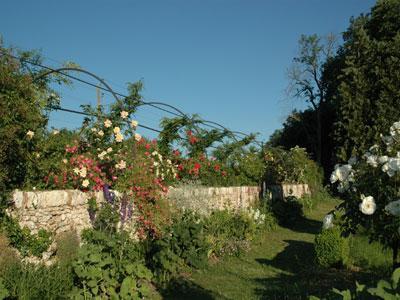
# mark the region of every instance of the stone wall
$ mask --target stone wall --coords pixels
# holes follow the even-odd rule
[[[232,187],[197,187],[187,186],[185,187],[173,188],[169,190],[168,197],[171,201],[175,202],[177,206],[197,211],[202,214],[208,214],[213,210],[224,210],[222,209],[237,210],[246,209],[259,200],[260,187],[254,186]]]
[[[84,193],[78,190],[64,190],[42,191],[17,191],[13,192],[13,199],[14,205],[8,209],[8,213],[18,219],[22,227],[26,226],[35,234],[41,227],[54,233],[59,233],[67,231],[75,230],[79,233],[82,229],[91,227],[90,219],[88,211],[87,202],[90,197],[96,197],[98,202],[104,201],[102,192],[92,193]]]
[[[98,203],[105,201],[102,192],[92,193],[84,193],[78,190],[31,191],[20,191],[16,190],[13,194],[13,199],[14,205],[8,209],[8,213],[18,219],[22,227],[26,226],[34,233],[43,228],[51,232],[56,234],[67,231],[75,230],[79,233],[83,229],[91,226],[88,210],[87,201],[90,197],[95,197]],[[245,209],[258,200],[259,192],[259,187],[222,187],[218,188],[198,187],[185,187],[181,188],[171,188],[167,196],[171,201],[175,202],[178,206],[196,210],[201,213],[208,213],[214,209],[223,209],[225,208],[234,210]]]
[[[266,193],[270,192],[271,193],[271,197],[273,201],[279,200],[283,200],[287,197],[294,196],[292,197],[300,198],[305,195],[310,195],[311,191],[308,185],[306,184],[283,184],[281,185],[276,185],[266,186]]]

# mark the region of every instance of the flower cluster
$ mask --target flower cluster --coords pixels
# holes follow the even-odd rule
[[[400,178],[400,122],[395,122],[390,128],[388,137],[381,135],[382,142],[374,145],[364,154],[360,160],[353,158],[345,165],[337,165],[331,176],[331,184],[337,184],[338,189],[344,196],[347,200],[339,206],[345,211],[344,218],[345,224],[349,229],[360,224],[370,229],[370,234],[372,239],[379,240],[385,244],[390,245],[393,239],[400,239],[400,233],[400,192],[399,188]]]
[[[263,225],[265,221],[266,215],[262,213],[261,212],[258,208],[254,209],[255,208],[249,208],[247,211],[247,213],[257,226]]]

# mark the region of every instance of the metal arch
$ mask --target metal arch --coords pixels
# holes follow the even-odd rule
[[[140,100],[140,102],[138,106],[148,105],[151,106],[160,105],[168,107],[174,110],[180,114],[178,115],[180,115],[185,118],[190,119],[187,114],[186,114],[177,108],[171,105],[161,102],[148,102]]]
[[[201,120],[201,119],[195,122],[199,123],[206,124],[206,123],[213,124],[217,126],[218,126],[231,135],[231,136],[235,141],[239,141],[237,139],[231,130],[230,130],[224,126],[216,122],[205,120]]]
[[[105,86],[108,91],[112,94],[117,101],[118,102],[120,101],[117,95],[113,90],[105,81],[95,74],[86,70],[74,67],[61,67],[63,68],[53,69],[48,71],[36,77],[33,81],[35,81],[39,79],[49,75],[53,73],[59,73],[63,75],[66,75],[60,72],[65,71],[74,71],[84,73],[98,80],[101,84]]]

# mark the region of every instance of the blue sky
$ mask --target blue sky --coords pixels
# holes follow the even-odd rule
[[[205,119],[218,122],[233,130],[260,133],[259,139],[266,140],[273,131],[280,127],[286,115],[295,107],[302,107],[299,101],[287,99],[284,92],[288,82],[286,72],[297,52],[297,43],[301,34],[341,34],[348,26],[350,17],[368,12],[375,2],[368,0],[297,0],[263,1],[211,0],[107,1],[103,0],[69,1],[38,1],[2,0],[0,14],[0,33],[6,46],[12,45],[27,50],[40,48],[47,64],[55,68],[65,61],[72,61],[103,78],[117,91],[126,93],[126,83],[143,79],[145,86],[143,99],[167,102],[188,113],[197,113]],[[62,106],[78,110],[80,104],[96,103],[96,90],[76,83],[73,88],[59,89],[62,94]],[[169,115],[151,108],[142,108],[137,115],[139,123],[158,128],[159,119]],[[80,125],[79,117],[63,113],[51,113],[51,126],[75,128]],[[106,93],[101,101],[106,104],[111,103],[112,98]],[[153,133],[142,130],[143,135],[154,137]]]

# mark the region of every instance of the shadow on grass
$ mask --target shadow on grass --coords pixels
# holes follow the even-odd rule
[[[276,277],[262,278],[257,278],[253,280],[261,287],[255,290],[255,294],[261,299],[308,299],[309,295],[322,296],[327,294],[334,287],[340,289],[354,288],[356,281],[366,283],[373,281],[377,275],[370,271],[362,271],[355,272],[345,269],[338,269],[332,268],[328,269],[324,269],[315,264],[315,254],[313,244],[308,242],[292,240],[284,240],[288,244],[285,249],[272,259],[255,259],[258,263],[284,271]]]
[[[306,218],[307,217],[301,216],[297,216],[294,220],[290,221],[282,220],[279,223],[280,226],[291,230],[295,232],[303,233],[316,234],[320,233],[322,225],[322,222]]]
[[[167,287],[161,290],[161,294],[163,297],[163,299],[179,300],[180,299],[185,300],[183,299],[200,300],[210,300],[215,299],[214,293],[205,289],[189,280],[184,278],[179,278],[170,282]]]

